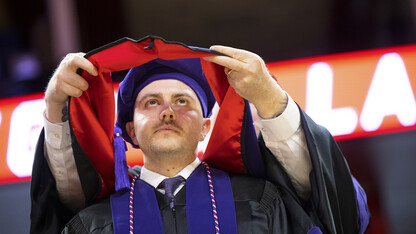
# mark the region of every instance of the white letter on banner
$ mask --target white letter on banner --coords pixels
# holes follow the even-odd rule
[[[31,175],[34,156],[37,140],[43,125],[43,112],[46,106],[42,98],[37,100],[25,101],[19,104],[14,110],[11,117],[9,139],[7,154],[7,164],[12,173],[19,177],[25,177]]]
[[[319,124],[323,125],[330,131],[332,135],[343,135],[353,133],[358,123],[358,119],[357,112],[352,107],[348,107],[332,109],[333,91],[333,71],[329,64],[323,62],[319,62],[311,65],[307,73],[307,81],[306,104],[306,112]]]
[[[360,119],[361,127],[366,131],[376,131],[381,125],[385,116],[392,115],[396,115],[399,121],[402,126],[413,126],[416,122],[416,103],[404,62],[398,53],[388,53],[381,57],[378,63],[363,107]]]

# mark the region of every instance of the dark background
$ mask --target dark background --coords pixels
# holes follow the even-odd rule
[[[246,49],[261,55],[266,62],[399,45],[416,43],[416,1],[406,0],[357,0],[341,1],[318,0],[314,1],[284,0],[229,1],[221,0],[203,1],[199,0],[155,1],[125,0],[117,1],[99,0],[37,0],[33,1],[13,0],[1,0],[0,5],[0,97],[9,97],[43,91],[51,74],[66,53],[91,50],[125,36],[137,39],[151,34],[160,36],[168,40],[179,41],[189,45],[208,47],[214,43]],[[368,233],[416,233],[413,223],[416,219],[416,173],[413,167],[416,163],[416,132],[405,132],[344,141],[339,142],[353,173],[366,190],[373,218]],[[29,183],[21,183],[0,186],[0,233],[28,233],[30,205],[29,196]]]

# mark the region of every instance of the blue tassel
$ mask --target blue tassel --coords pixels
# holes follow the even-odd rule
[[[128,169],[126,160],[126,156],[125,152],[127,149],[125,142],[121,136],[122,131],[119,127],[115,126],[114,129],[114,152],[115,174],[115,190],[118,191],[124,189],[128,189],[130,184],[128,174]]]

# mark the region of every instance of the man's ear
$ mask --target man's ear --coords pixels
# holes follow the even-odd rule
[[[134,124],[133,121],[129,121],[131,122],[127,122],[125,126],[126,128],[126,130],[129,136],[132,140],[132,141],[135,145],[139,145],[139,144],[136,137],[135,132]]]
[[[203,123],[201,131],[201,135],[199,140],[202,141],[204,140],[206,136],[209,132],[211,128],[211,119],[207,118],[204,118],[203,121]]]

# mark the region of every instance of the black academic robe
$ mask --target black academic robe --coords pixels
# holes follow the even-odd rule
[[[311,220],[300,206],[287,207],[281,198],[281,193],[276,186],[269,182],[264,180],[245,176],[231,176],[231,183],[235,205],[238,233],[250,233],[254,234],[263,233],[307,233],[314,226]],[[63,233],[67,234],[106,233],[113,233],[113,228],[110,201],[107,199],[99,203],[91,206],[77,214],[66,226]],[[170,207],[168,198],[164,195],[156,190],[155,192],[163,222],[163,228],[166,234],[172,234],[179,233],[183,234],[187,233],[186,204],[186,184],[175,197],[175,217]],[[296,210],[297,217],[291,217],[287,209]]]
[[[348,166],[334,139],[326,129],[316,124],[301,110],[301,125],[305,133],[307,144],[310,154],[313,168],[310,177],[312,191],[309,201],[304,201],[297,196],[295,190],[283,168],[266,147],[261,137],[259,142],[265,162],[266,170],[266,179],[276,186],[281,194],[271,199],[278,199],[277,203],[282,203],[284,208],[272,202],[274,214],[278,219],[269,218],[267,214],[263,214],[265,220],[272,220],[283,227],[295,227],[296,222],[304,223],[303,214],[307,214],[309,219],[325,233],[358,233],[360,229],[360,212],[356,198],[357,192],[354,187]],[[75,214],[71,213],[59,200],[54,179],[44,157],[44,136],[42,131],[37,147],[32,175],[31,196],[32,200],[31,221],[31,233],[59,233],[65,225]],[[92,174],[97,172],[92,165],[88,166],[88,160],[83,162],[82,167],[78,167],[80,178],[85,173]],[[252,202],[242,203],[243,209],[237,208],[237,220],[244,212],[244,207],[256,210]],[[246,185],[235,187],[233,182],[234,196],[244,196],[238,192],[243,190]],[[268,223],[258,224],[258,229],[263,225],[271,225]],[[87,206],[92,205],[93,201],[86,201]],[[97,185],[91,184],[91,188]],[[240,221],[240,225],[246,223]],[[248,230],[243,227],[242,231]],[[256,193],[261,194],[261,190]]]

